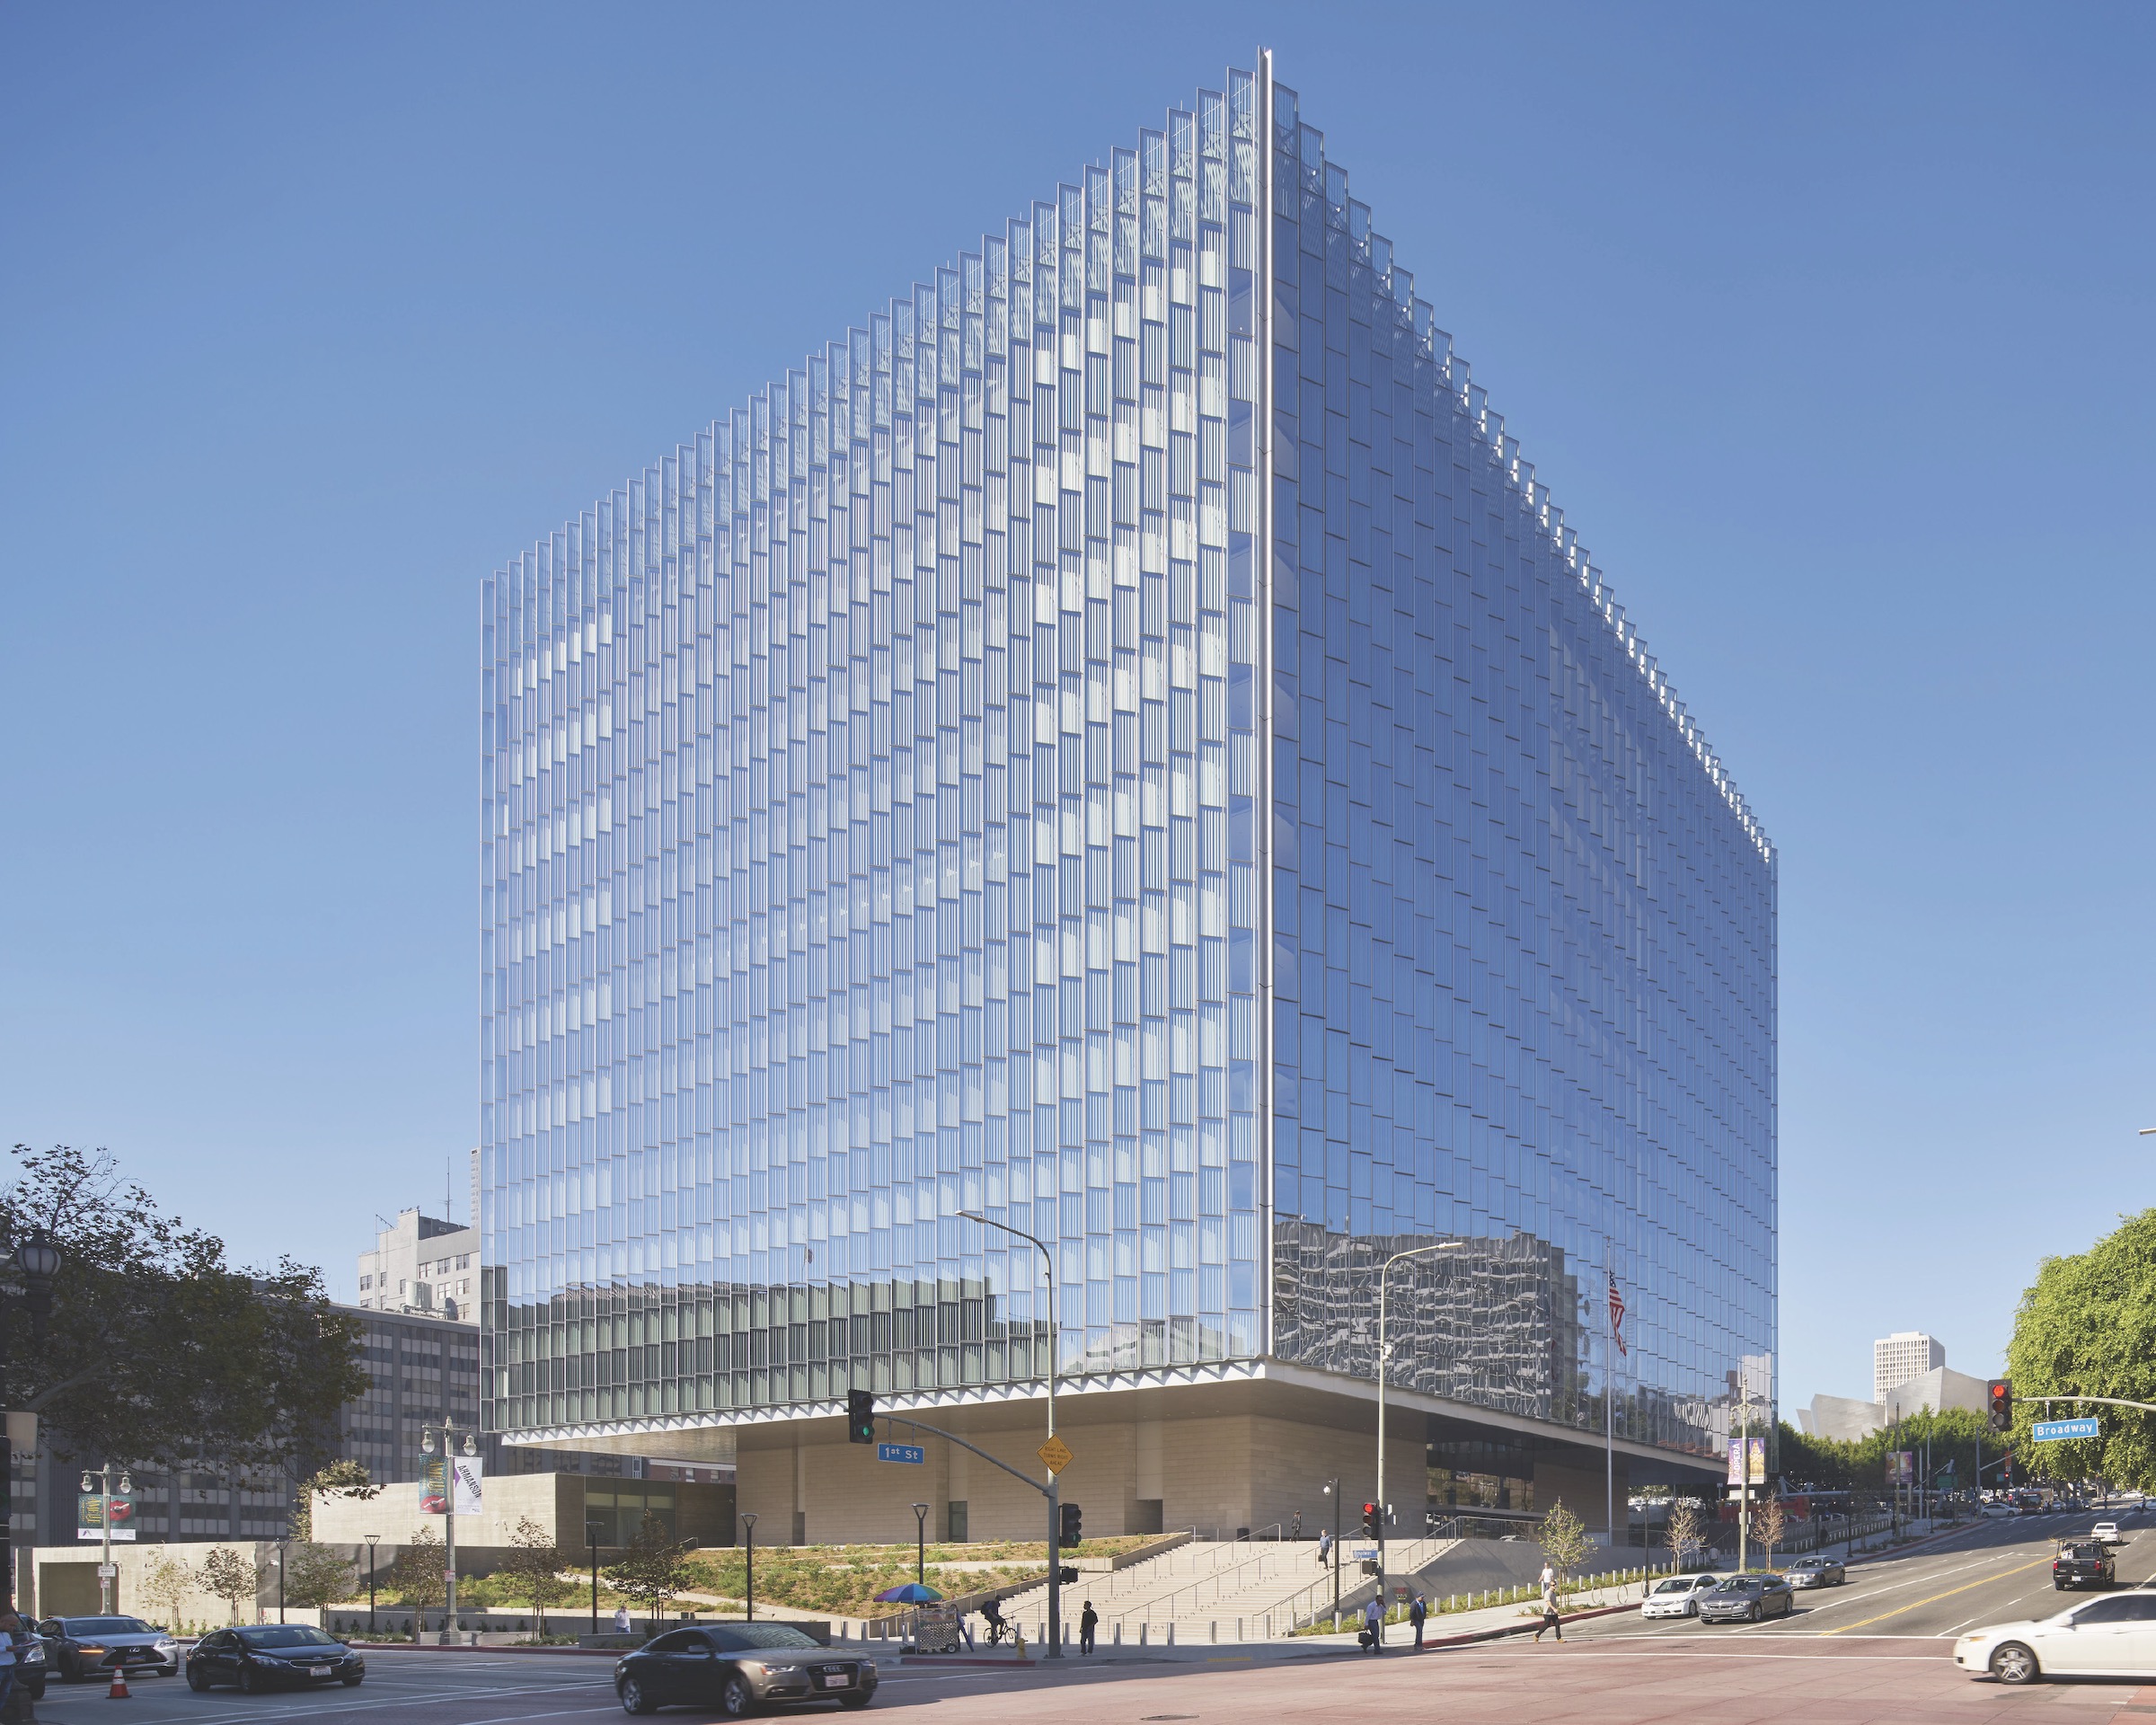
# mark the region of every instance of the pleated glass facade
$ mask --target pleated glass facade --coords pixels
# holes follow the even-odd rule
[[[1058,1367],[1078,1376],[1294,1363],[1366,1371],[1357,1307],[1380,1250],[1458,1236],[1446,1269],[1468,1301],[1425,1349],[1447,1393],[1517,1405],[1533,1356],[1534,1411],[1576,1424],[1595,1384],[1580,1302],[1606,1261],[1634,1301],[1625,1419],[1652,1440],[1704,1448],[1726,1374],[1773,1344],[1773,885],[1772,851],[1510,441],[1283,89],[1234,71],[1207,92],[490,579],[485,592],[483,1224],[487,1424],[533,1436],[815,1411],[861,1384],[895,1396],[989,1392]],[[1038,1255],[963,1210],[1024,1227],[1054,1252],[1061,1336],[1050,1338]],[[1491,1352],[1473,1301],[1528,1326]]]

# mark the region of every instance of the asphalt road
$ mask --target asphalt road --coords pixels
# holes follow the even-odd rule
[[[1468,1721],[1554,1719],[1581,1725],[1631,1725],[1711,1716],[1718,1724],[1904,1725],[2056,1720],[2066,1725],[2143,1725],[2156,1713],[2156,1684],[2055,1681],[2019,1690],[1971,1678],[1950,1663],[1952,1638],[1968,1626],[2047,1614],[2065,1602],[2049,1584],[2048,1561],[2056,1538],[2086,1529],[2091,1516],[1985,1522],[1915,1552],[1859,1564],[1845,1587],[1801,1594],[1793,1617],[1760,1625],[1701,1625],[1686,1619],[1648,1623],[1633,1612],[1573,1624],[1563,1645],[1519,1638],[1415,1655],[1400,1649],[1377,1658],[1277,1647],[1072,1661],[1065,1669],[922,1668],[888,1663],[874,1712],[932,1712],[940,1724],[1113,1725],[1173,1721],[1193,1725],[1365,1720],[1392,1713]],[[117,1714],[98,1686],[53,1687],[39,1712],[66,1725],[126,1718],[210,1725],[348,1718],[356,1725],[568,1725],[622,1717],[610,1690],[611,1661],[563,1656],[372,1651],[365,1686],[289,1695],[190,1694],[178,1680],[148,1680]],[[2129,1538],[2118,1561],[2122,1585],[2156,1580],[2156,1521],[2138,1513],[2116,1515]],[[668,1709],[661,1719],[709,1718],[698,1709]]]

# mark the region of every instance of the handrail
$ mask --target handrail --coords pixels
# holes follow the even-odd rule
[[[1284,1556],[1278,1547],[1287,1542],[1266,1542],[1275,1549],[1256,1552],[1250,1557],[1223,1566],[1181,1588],[1141,1605],[1135,1605],[1115,1614],[1118,1622],[1126,1620],[1135,1614],[1149,1614],[1171,1606],[1185,1593],[1194,1593],[1210,1582],[1215,1588],[1215,1600],[1219,1597],[1222,1585],[1230,1576],[1238,1575],[1252,1563],[1263,1564]],[[1236,1541],[1229,1544],[1259,1544],[1254,1538],[1250,1542]]]

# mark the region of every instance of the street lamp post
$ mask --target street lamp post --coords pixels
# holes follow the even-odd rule
[[[924,1587],[924,1530],[925,1516],[931,1507],[925,1502],[915,1502],[910,1506],[916,1517],[917,1527],[917,1550],[916,1583]]]
[[[586,1522],[586,1537],[590,1567],[590,1632],[595,1637],[598,1632],[598,1601],[599,1570],[597,1557],[600,1543],[597,1537],[598,1523],[588,1519]]]
[[[114,1571],[111,1558],[111,1508],[114,1473],[119,1472],[119,1491],[121,1495],[132,1494],[132,1481],[125,1468],[117,1470],[109,1463],[94,1472],[84,1471],[80,1482],[81,1490],[85,1494],[94,1491],[99,1495],[101,1506],[100,1518],[102,1539],[100,1570],[101,1611],[109,1615],[114,1610],[113,1591]]]
[[[758,1518],[755,1513],[745,1512],[739,1517],[747,1530],[746,1554],[746,1620],[754,1622],[754,1528]]]
[[[443,1460],[446,1602],[441,1644],[448,1645],[455,1625],[456,1602],[455,1520],[456,1478],[455,1472],[456,1452],[455,1422],[445,1417],[439,1428]],[[430,1456],[435,1451],[436,1428],[422,1428],[421,1452]],[[462,1455],[468,1457],[477,1455],[475,1439],[468,1431],[464,1437]]]
[[[960,1210],[958,1215],[1031,1243],[1041,1254],[1047,1280],[1050,1350],[1046,1381],[1047,1439],[1056,1438],[1056,1384],[1060,1338],[1057,1318],[1054,1257],[1047,1246],[1033,1234],[980,1213]],[[1056,1470],[1047,1469],[1047,1536],[1046,1549],[1048,1573],[1047,1645],[1043,1657],[1052,1659],[1064,1659],[1060,1594],[1062,1565],[1059,1555],[1061,1520]]]
[[[1334,1590],[1333,1611],[1336,1630],[1340,1608],[1340,1499],[1339,1481],[1337,1476],[1328,1481],[1323,1491],[1332,1499],[1333,1516],[1332,1538],[1330,1552]]]
[[[1377,1585],[1380,1612],[1378,1632],[1382,1638],[1385,1588],[1385,1534],[1391,1513],[1385,1489],[1386,1387],[1390,1345],[1388,1336],[1388,1279],[1391,1268],[1406,1259],[1458,1248],[1462,1242],[1448,1241],[1409,1249],[1391,1255],[1380,1269],[1380,1320],[1377,1369]]]
[[[13,1406],[5,1379],[10,1336],[4,1309],[19,1299],[28,1313],[33,1342],[43,1340],[52,1305],[52,1284],[62,1264],[62,1254],[43,1229],[32,1226],[0,1262],[0,1405]],[[12,1603],[14,1592],[11,1528],[12,1525],[14,1445],[13,1433],[0,1434],[6,1449],[0,1460],[0,1491],[5,1500],[0,1508],[0,1601]]]
[[[278,1542],[274,1561],[278,1572],[278,1621],[280,1624],[286,1623],[286,1581],[288,1545],[287,1541],[281,1540]]]
[[[367,1547],[367,1579],[369,1601],[369,1615],[368,1632],[370,1641],[376,1635],[376,1550],[381,1535],[376,1533],[362,1535]]]

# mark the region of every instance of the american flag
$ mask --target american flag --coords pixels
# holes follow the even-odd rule
[[[1629,1355],[1629,1350],[1621,1334],[1621,1325],[1626,1310],[1624,1302],[1612,1274],[1608,1283],[1608,1305],[1612,1336],[1621,1353]]]

